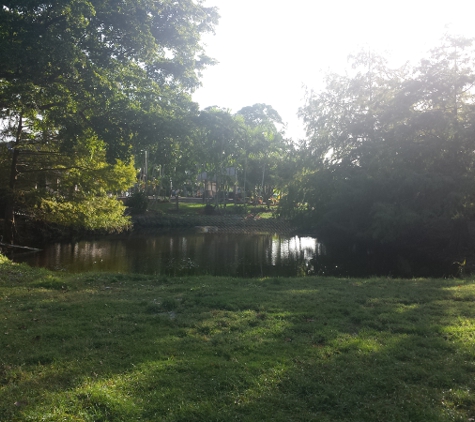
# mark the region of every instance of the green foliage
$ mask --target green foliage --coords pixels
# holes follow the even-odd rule
[[[197,174],[206,174],[206,183],[217,183],[218,191],[228,192],[236,185],[240,187],[242,197],[248,196],[261,197],[264,201],[273,195],[274,188],[284,186],[282,177],[289,173],[285,169],[292,146],[290,141],[284,139],[283,124],[280,115],[268,104],[254,104],[253,106],[245,107],[233,115],[230,111],[216,107],[209,107],[201,111],[195,121],[194,141],[192,159],[188,162],[195,165],[188,168],[195,169]],[[219,193],[216,198],[218,203]]]
[[[147,195],[143,192],[135,192],[128,198],[126,202],[126,206],[129,208],[132,214],[136,214],[143,213],[147,210],[148,206],[148,199]]]
[[[216,211],[215,207],[213,205],[209,204],[208,204],[204,207],[203,211],[205,215],[214,215]]]
[[[227,110],[216,107],[209,107],[204,110],[202,110],[196,120],[197,131],[195,136],[196,166],[200,173],[206,174],[205,184],[215,183],[217,194],[215,197],[216,205],[218,205],[218,197],[224,195],[219,192],[227,192],[228,187],[233,185],[234,181],[228,174],[227,169],[236,165],[236,156],[239,149],[239,143],[244,129],[241,121],[237,119]]]
[[[281,118],[277,111],[270,105],[259,103],[240,109],[235,116],[243,120],[245,131],[240,141],[240,151],[238,161],[241,169],[240,176],[240,183],[246,191],[252,192],[255,197],[260,197],[265,201],[272,196],[275,187],[283,186],[282,173],[282,168],[287,158],[291,143],[283,138],[284,126]]]
[[[149,0],[139,1],[90,0],[42,1],[16,0],[4,2],[0,11],[0,101],[1,141],[11,141],[11,153],[6,155],[7,171],[0,181],[2,188],[8,189],[6,212],[6,236],[11,237],[15,211],[31,210],[32,204],[21,199],[26,198],[40,179],[44,187],[45,179],[52,178],[66,185],[65,179],[84,179],[89,170],[95,174],[83,194],[86,202],[90,201],[92,192],[99,196],[122,189],[126,181],[130,185],[129,164],[133,153],[148,145],[181,135],[179,123],[197,109],[190,99],[190,92],[199,85],[200,71],[214,62],[205,55],[200,39],[202,34],[212,31],[217,21],[217,11],[190,0],[175,2]],[[53,199],[43,194],[52,188],[46,186],[33,202],[43,199],[61,204],[65,202],[59,193]],[[100,159],[111,165],[98,168],[95,152],[98,147],[101,154]],[[89,169],[89,160],[96,160]],[[59,212],[63,204],[54,207]],[[82,212],[87,212],[88,206],[84,205]],[[91,217],[96,223],[102,220]]]
[[[125,207],[115,198],[115,194],[128,189],[135,181],[135,172],[133,160],[126,163],[118,159],[114,165],[106,162],[106,145],[95,137],[91,136],[81,140],[70,154],[62,154],[57,144],[47,145],[34,141],[32,147],[24,146],[17,164],[23,170],[17,175],[15,187],[15,201],[17,210],[36,219],[72,227],[77,229],[119,231],[130,226],[129,219],[123,215]],[[6,185],[5,179],[0,179]],[[3,153],[8,156],[8,152]]]
[[[308,141],[301,145],[300,172],[288,185],[287,194],[281,204],[283,215],[298,217],[298,221],[315,228],[324,242],[362,243],[371,248],[384,245],[401,250],[417,248],[432,252],[439,247],[439,254],[451,244],[454,224],[473,218],[475,199],[473,187],[475,158],[472,135],[475,126],[473,82],[475,84],[475,56],[471,41],[446,37],[440,46],[413,68],[390,69],[384,59],[371,53],[363,52],[353,58],[353,70],[346,76],[328,75],[326,88],[320,93],[309,92],[306,103],[300,112],[307,126]]]
[[[74,202],[61,202],[58,198],[50,199],[42,199],[39,208],[45,221],[53,222],[60,225],[89,230],[121,231],[131,226],[129,218],[124,215],[125,207],[117,199],[104,196],[89,196],[85,195],[80,201]]]

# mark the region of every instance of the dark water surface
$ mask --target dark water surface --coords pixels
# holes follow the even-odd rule
[[[125,237],[113,237],[96,240],[88,240],[71,243],[57,243],[46,246],[41,252],[26,255],[16,254],[13,259],[18,262],[25,262],[30,265],[71,272],[98,271],[108,271],[112,272],[175,275],[219,275],[249,277],[276,276],[292,276],[312,273],[312,259],[321,252],[321,247],[316,238],[309,237],[257,234],[201,233],[177,231],[171,231],[159,234],[135,234]]]

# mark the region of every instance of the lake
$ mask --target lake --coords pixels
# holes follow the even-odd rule
[[[322,246],[314,237],[296,236],[287,236],[271,234],[202,233],[178,231],[170,231],[157,234],[136,234],[108,237],[96,240],[86,240],[68,243],[56,243],[45,246],[41,252],[25,254],[15,254],[13,258],[15,262],[25,262],[32,266],[44,267],[55,270],[62,270],[75,273],[89,271],[106,271],[111,272],[174,275],[213,275],[242,277],[289,276],[305,275],[313,272],[313,258],[322,253]]]

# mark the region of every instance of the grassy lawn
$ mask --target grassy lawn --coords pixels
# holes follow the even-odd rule
[[[277,208],[278,207],[273,206],[269,209],[264,205],[249,205],[228,203],[225,208],[221,206],[218,212],[228,214],[234,214],[243,215],[248,214],[257,215],[261,218],[267,219],[272,217]],[[203,213],[205,204],[201,202],[197,203],[185,202],[179,202],[179,214],[194,215]],[[150,211],[157,211],[165,213],[176,212],[176,204],[173,198],[171,202],[166,202],[150,201],[148,209]]]
[[[395,421],[473,421],[475,417],[475,287],[473,279],[453,280],[338,279],[314,277],[286,279],[174,278],[135,275],[91,274],[74,275],[49,272],[11,263],[0,255],[0,421]]]
[[[174,200],[170,202],[166,202],[150,201],[149,203],[148,210],[155,211],[160,211],[165,213],[176,210],[176,204]],[[195,203],[179,202],[179,212],[187,214],[195,214],[204,209],[205,204],[201,203]]]

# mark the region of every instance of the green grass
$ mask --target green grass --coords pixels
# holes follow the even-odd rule
[[[219,211],[228,214],[236,214],[243,215],[246,213],[259,214],[260,218],[272,218],[277,207],[273,206],[269,209],[264,205],[249,205],[228,203],[225,209],[221,203]],[[203,212],[205,204],[201,202],[197,203],[183,202],[179,202],[179,213],[187,215],[195,215]],[[171,202],[166,202],[150,201],[148,209],[150,211],[156,211],[165,213],[174,212],[176,211],[176,204],[173,198]]]
[[[172,210],[176,210],[176,204],[174,200],[170,202],[158,202],[150,201],[149,204],[148,210],[155,211],[160,211],[166,213]],[[195,203],[179,202],[179,211],[183,213],[190,213],[195,214],[204,209],[205,204],[201,203]]]
[[[0,421],[385,421],[469,421],[475,418],[475,287],[473,280],[443,280],[339,279],[313,277],[282,279],[180,278],[111,274],[59,274],[14,264],[0,256]]]

